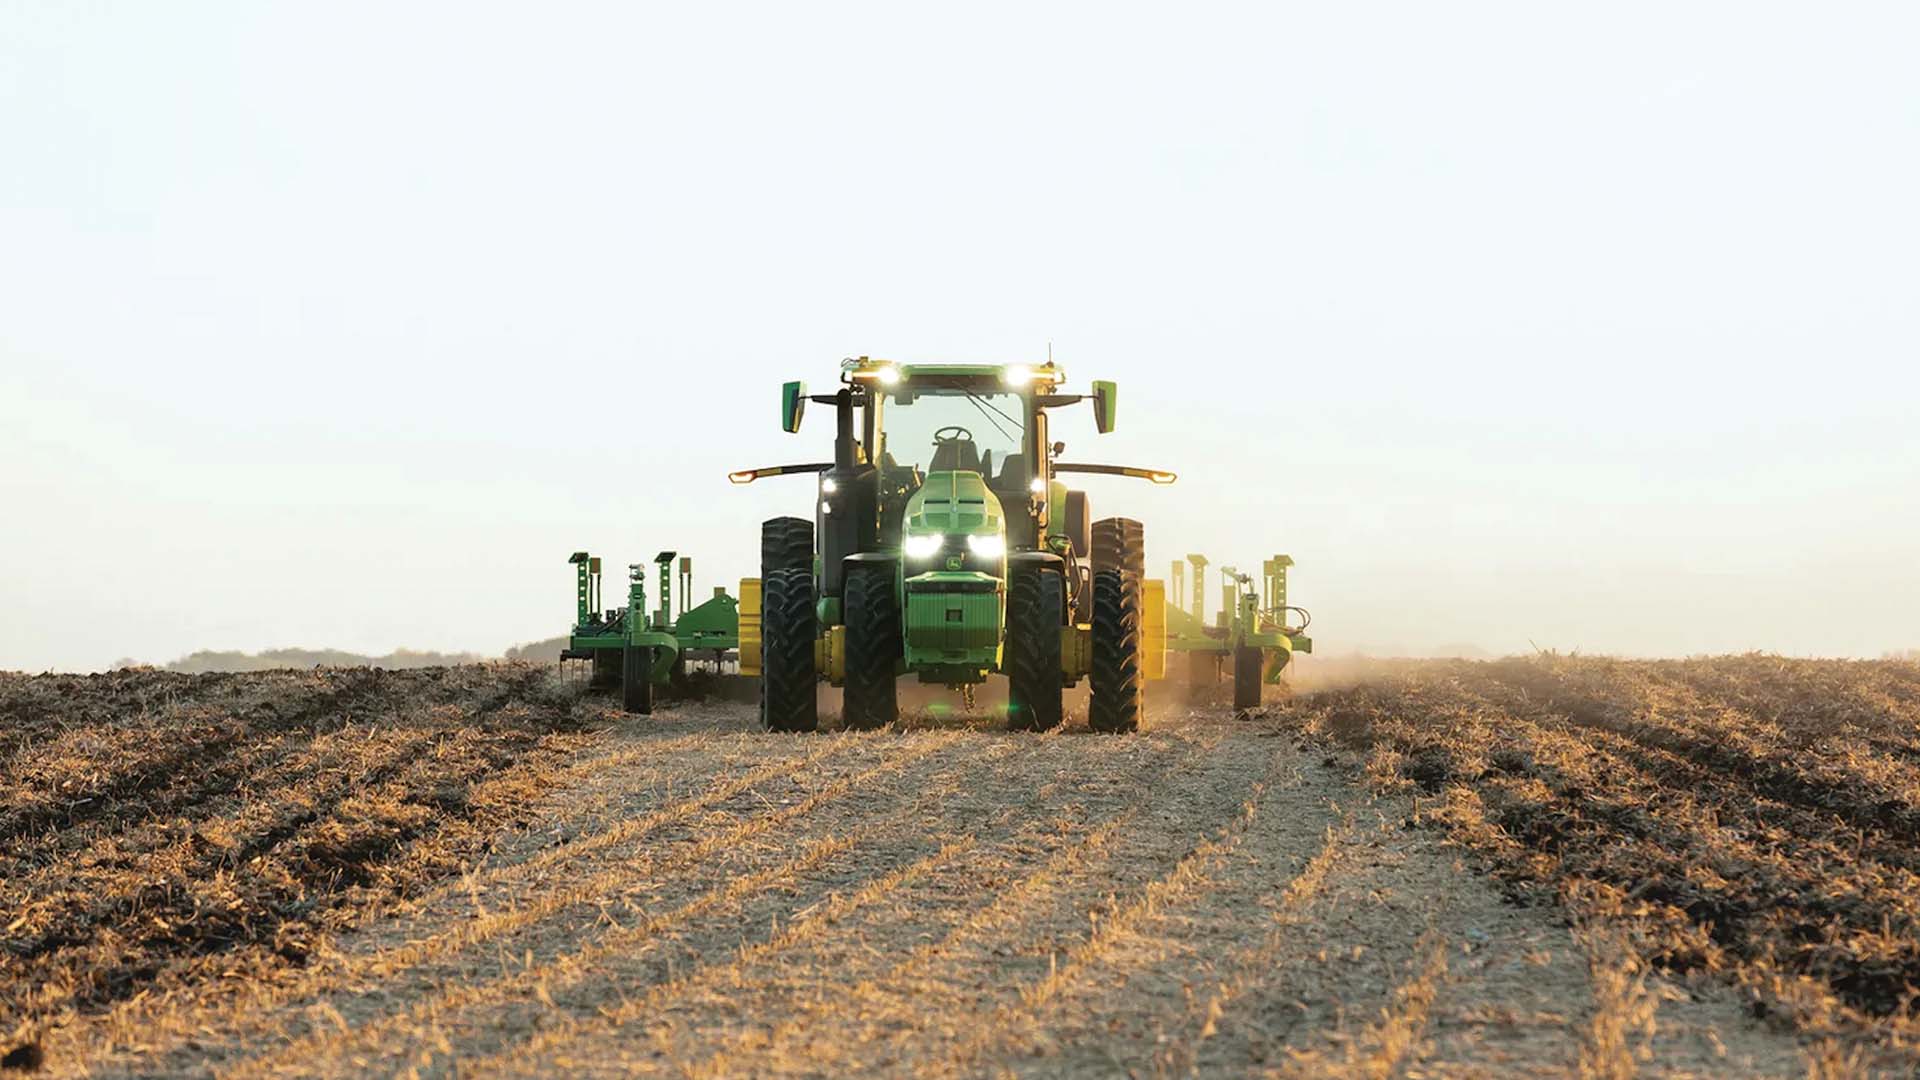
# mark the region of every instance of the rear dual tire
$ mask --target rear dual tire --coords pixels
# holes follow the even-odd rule
[[[1121,570],[1096,570],[1093,576],[1093,614],[1091,650],[1089,728],[1098,733],[1130,733],[1138,730],[1144,706],[1142,653],[1140,631],[1140,588],[1134,576]]]
[[[1127,733],[1138,731],[1144,710],[1144,643],[1141,633],[1144,573],[1144,527],[1137,519],[1105,518],[1091,524],[1092,578],[1089,726],[1094,732]]]

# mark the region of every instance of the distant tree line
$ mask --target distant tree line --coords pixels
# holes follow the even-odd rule
[[[121,659],[114,664],[116,668],[157,666],[162,670],[184,673],[243,672],[290,668],[306,669],[318,666],[339,667],[377,667],[391,670],[477,663],[493,659],[539,663],[555,663],[566,642],[565,636],[511,647],[499,658],[471,652],[449,653],[400,649],[381,655],[369,655],[330,649],[283,648],[250,653],[234,650],[201,650],[162,665],[147,665],[132,659]]]

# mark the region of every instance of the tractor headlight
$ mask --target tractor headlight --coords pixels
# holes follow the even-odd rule
[[[1024,387],[1034,379],[1034,372],[1031,367],[1024,365],[1009,365],[1003,371],[1003,382],[1010,388]]]
[[[888,365],[878,369],[876,373],[877,382],[884,387],[893,387],[901,381],[901,371],[897,366]]]
[[[903,550],[906,557],[911,560],[925,560],[933,557],[942,549],[944,537],[936,534],[931,535],[918,535],[906,537],[903,542]]]
[[[997,559],[1005,554],[1005,540],[1000,534],[975,534],[967,536],[967,546],[972,553],[984,558]]]

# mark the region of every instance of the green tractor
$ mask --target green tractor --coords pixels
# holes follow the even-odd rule
[[[730,473],[735,484],[791,473],[816,476],[817,494],[812,517],[777,517],[762,525],[761,577],[741,581],[740,654],[742,673],[761,675],[762,715],[770,731],[813,731],[818,725],[816,688],[821,680],[842,688],[844,725],[857,730],[885,726],[897,718],[896,680],[903,675],[956,689],[970,705],[974,688],[996,673],[1008,678],[1010,727],[1044,731],[1062,723],[1064,689],[1089,680],[1089,723],[1096,731],[1129,732],[1141,722],[1144,680],[1164,672],[1166,632],[1163,587],[1145,580],[1142,525],[1126,517],[1092,520],[1087,497],[1058,478],[1071,473],[1121,474],[1170,485],[1172,472],[1060,461],[1065,444],[1050,439],[1049,411],[1090,401],[1101,434],[1114,428],[1116,390],[1112,382],[1095,382],[1089,395],[1062,393],[1063,373],[1054,365],[902,365],[862,357],[843,361],[838,391],[811,397],[801,382],[783,386],[782,427],[796,433],[808,402],[833,408],[836,425],[833,461]]]

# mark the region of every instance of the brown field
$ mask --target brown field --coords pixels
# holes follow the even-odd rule
[[[539,669],[512,664],[392,672],[352,671],[0,677],[0,1050],[8,1068],[58,1075],[765,1075],[1912,1076],[1920,1065],[1912,989],[1920,980],[1920,665],[1740,659],[1634,662],[1547,657],[1484,663],[1436,661],[1305,671],[1309,691],[1238,720],[1221,707],[1161,703],[1141,736],[1011,735],[972,721],[916,719],[888,732],[778,738],[756,731],[750,706],[688,703],[632,720]]]

